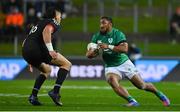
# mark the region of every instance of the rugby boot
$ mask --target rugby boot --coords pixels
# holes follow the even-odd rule
[[[164,106],[170,106],[170,100],[166,97],[167,96],[163,94],[159,97],[162,102]]]
[[[60,95],[59,94],[55,94],[53,90],[52,90],[48,92],[48,94],[56,105],[58,106],[62,106],[63,105],[61,101],[60,100]]]
[[[31,94],[28,99],[31,104],[35,106],[43,105],[37,100],[39,99],[35,96],[34,96]]]
[[[128,107],[132,107],[135,106],[133,107],[139,106],[139,104],[136,100],[132,99],[134,100],[130,100],[129,103],[124,105],[124,106]]]

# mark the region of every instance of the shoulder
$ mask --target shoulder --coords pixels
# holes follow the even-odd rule
[[[45,26],[50,23],[50,20],[48,19],[42,19],[38,21],[38,25],[43,26]]]
[[[52,24],[57,26],[61,25],[54,19],[43,19],[42,21],[46,23],[47,24]]]
[[[55,32],[60,29],[60,24],[54,19],[47,19],[48,22],[46,23],[52,25],[53,26],[55,30],[53,31]]]
[[[48,22],[47,23],[51,21],[50,19],[44,19],[44,18],[39,21],[41,22],[46,22],[44,23]]]
[[[114,28],[113,27],[113,31],[116,35],[125,37],[125,35],[121,30]]]
[[[96,43],[100,36],[99,37],[100,33],[96,32],[98,33],[94,33],[91,39],[91,43],[92,42]]]

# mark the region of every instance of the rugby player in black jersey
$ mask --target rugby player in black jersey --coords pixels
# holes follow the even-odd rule
[[[40,71],[40,75],[36,78],[35,83],[30,96],[29,97],[29,102],[33,105],[41,105],[41,104],[38,99],[37,95],[39,90],[40,90],[41,86],[51,72],[51,69],[50,64],[56,65],[60,68],[57,74],[57,78],[54,87],[51,91],[48,92],[48,94],[52,99],[56,105],[61,106],[62,106],[62,104],[60,100],[60,89],[63,83],[66,78],[69,71],[71,67],[71,62],[66,59],[63,55],[55,51],[52,45],[52,40],[54,33],[58,31],[60,27],[61,17],[61,13],[58,9],[54,8],[50,7],[52,8],[48,8],[44,19],[40,20],[36,25],[32,27],[27,37],[24,41],[22,47],[22,55],[25,60],[26,60],[30,67],[30,70],[32,70],[32,66],[36,68]]]

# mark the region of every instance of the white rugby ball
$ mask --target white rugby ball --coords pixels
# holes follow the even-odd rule
[[[94,50],[98,49],[98,45],[95,43],[89,43],[87,46],[87,50],[89,50],[91,48],[93,50]]]

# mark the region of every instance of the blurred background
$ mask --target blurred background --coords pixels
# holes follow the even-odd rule
[[[21,58],[21,46],[22,42],[25,38],[30,28],[41,18],[48,7],[53,6],[58,7],[62,11],[64,20],[63,18],[61,25],[61,31],[57,33],[54,39],[54,46],[64,55],[72,59],[80,59],[87,60],[85,57],[86,48],[87,44],[90,40],[93,33],[98,32],[99,28],[99,20],[101,16],[112,16],[114,23],[114,27],[119,29],[126,34],[129,45],[130,46],[128,54],[133,61],[136,61],[136,59],[150,59],[157,60],[155,59],[166,60],[174,60],[179,64],[174,64],[179,66],[180,46],[180,4],[180,0],[1,0],[0,3],[0,57],[2,57],[2,63],[5,58]],[[92,64],[88,60],[87,65]],[[160,67],[160,71],[163,71],[164,69]],[[130,54],[132,54],[139,54],[136,56]],[[157,68],[155,65],[155,69]]]

